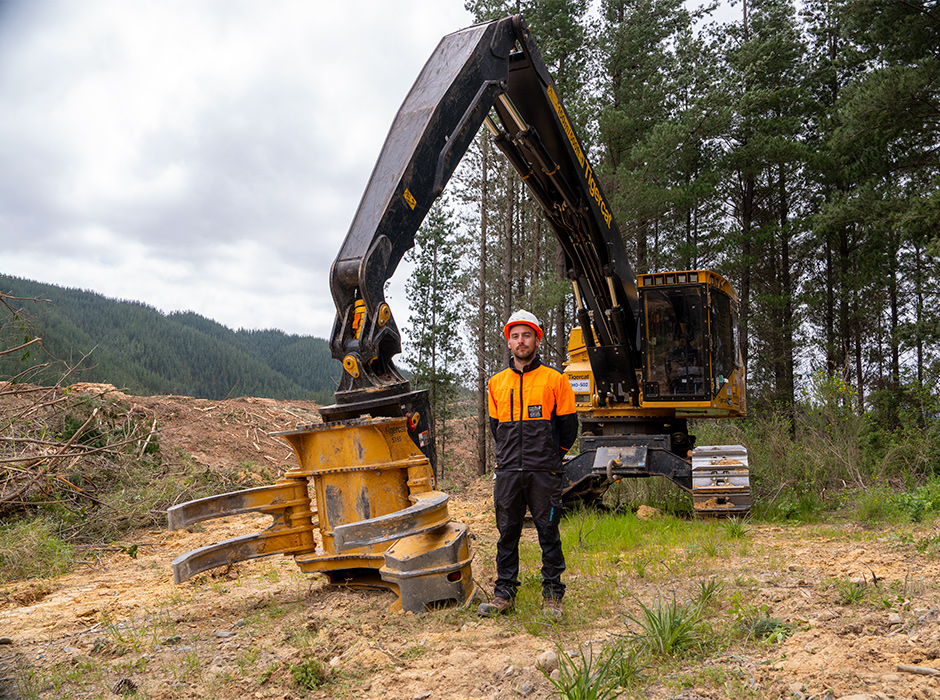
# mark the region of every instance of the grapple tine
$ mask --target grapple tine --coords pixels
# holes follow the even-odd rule
[[[167,510],[168,526],[171,530],[182,529],[200,521],[252,512],[260,512],[272,514],[282,511],[288,506],[295,509],[311,508],[306,479],[291,479],[266,486],[208,497],[173,506]]]
[[[266,513],[274,518],[273,524],[262,532],[231,539],[194,550],[182,555],[173,561],[174,581],[179,584],[196,574],[212,568],[250,559],[277,554],[296,554],[314,551],[317,546],[313,534],[315,510],[311,506],[306,478],[289,478],[268,486],[201,499],[172,507],[168,511],[169,529],[180,529],[194,523],[209,519],[253,512]]]
[[[294,532],[262,532],[230,539],[193,550],[177,557],[172,563],[174,575],[174,583],[179,584],[204,571],[233,563],[280,553],[287,554],[306,551],[301,544],[303,532],[298,530]]]
[[[413,495],[417,502],[410,507],[379,517],[338,526],[334,530],[334,546],[339,551],[365,546],[369,546],[427,532],[446,524],[451,520],[447,505],[449,495],[438,490]]]

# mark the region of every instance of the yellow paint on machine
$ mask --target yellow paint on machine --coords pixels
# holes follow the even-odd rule
[[[406,417],[390,417],[305,425],[291,431],[276,433],[291,445],[300,466],[290,470],[272,486],[213,497],[174,507],[170,513],[170,528],[186,527],[192,522],[244,512],[262,512],[274,516],[274,525],[261,533],[230,540],[184,554],[173,562],[177,583],[201,571],[242,560],[279,553],[291,555],[304,573],[324,573],[333,584],[390,588],[399,597],[392,607],[418,612],[431,605],[468,603],[477,593],[470,569],[471,556],[467,526],[452,522],[447,506],[448,495],[435,490],[435,479],[431,463],[410,438]],[[403,559],[394,552],[406,553]]]
[[[562,127],[569,140],[571,146],[579,163],[584,170],[583,175],[588,185],[588,190],[598,206],[607,225],[610,229],[612,216],[594,178],[592,168],[585,155],[556,93],[553,87],[547,87],[547,93]]]

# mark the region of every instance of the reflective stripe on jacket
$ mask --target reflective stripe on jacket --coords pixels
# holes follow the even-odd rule
[[[577,420],[573,390],[564,375],[555,368],[542,364],[537,355],[522,374],[517,370],[512,359],[509,367],[490,378],[488,387],[490,425],[496,444],[497,469],[560,471],[562,457],[574,443],[577,436]]]

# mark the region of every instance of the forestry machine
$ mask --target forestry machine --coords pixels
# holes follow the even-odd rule
[[[414,245],[414,234],[483,123],[544,212],[565,253],[567,276],[573,284],[578,326],[570,333],[566,374],[574,389],[582,428],[579,456],[568,462],[567,500],[596,498],[615,479],[662,475],[692,494],[697,513],[746,515],[751,505],[746,451],[739,446],[697,448],[688,430],[688,419],[737,417],[745,415],[745,373],[737,343],[737,297],[727,280],[712,271],[700,270],[634,275],[614,216],[526,24],[519,15],[467,28],[444,38],[424,68],[396,116],[350,230],[333,267],[331,286],[338,313],[330,345],[346,369],[336,399],[347,406],[370,400],[395,402],[410,389],[391,361],[402,345],[383,294],[385,286],[405,252]]]
[[[660,475],[691,493],[697,515],[744,515],[750,510],[750,493],[746,451],[741,446],[695,447],[687,419],[744,416],[745,372],[737,345],[737,298],[727,279],[703,269],[634,276],[616,221],[525,22],[516,16],[469,27],[442,38],[396,115],[348,233],[332,267],[330,285],[337,312],[330,345],[344,369],[333,405],[320,410],[323,421],[280,434],[293,448],[299,463],[273,485],[194,501],[169,509],[170,528],[183,528],[201,520],[248,512],[271,514],[275,522],[263,532],[203,547],[178,557],[173,564],[177,583],[213,567],[277,553],[292,555],[303,571],[324,573],[333,584],[380,585],[400,594],[396,605],[414,612],[442,602],[465,603],[474,597],[467,527],[450,519],[446,495],[436,490],[434,435],[426,391],[414,391],[392,362],[401,349],[401,336],[384,295],[385,285],[414,241],[414,235],[483,124],[523,180],[561,243],[577,309],[577,325],[570,333],[565,373],[573,387],[582,428],[579,454],[566,462],[566,503],[596,501],[616,480]]]

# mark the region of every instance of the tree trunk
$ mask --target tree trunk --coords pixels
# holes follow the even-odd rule
[[[793,299],[795,290],[793,288],[790,251],[789,201],[785,172],[785,168],[781,165],[779,176],[781,249],[781,290],[784,298],[782,332],[781,338],[783,386],[778,388],[787,407],[792,407],[795,402],[794,367],[794,322]]]
[[[745,173],[742,207],[741,275],[740,280],[740,307],[739,330],[739,344],[744,364],[746,370],[748,363],[748,327],[750,315],[752,236],[752,228],[754,216],[754,196],[755,186],[753,174]]]
[[[487,470],[487,440],[488,418],[486,352],[486,343],[487,333],[491,331],[486,326],[486,290],[488,215],[489,140],[484,138],[482,148],[481,203],[481,216],[479,246],[479,284],[477,306],[477,336],[476,340],[477,370],[477,380],[476,473],[483,476]]]
[[[840,230],[839,251],[839,269],[840,273],[838,283],[840,291],[839,298],[839,337],[843,356],[840,363],[843,367],[843,373],[849,376],[849,367],[850,349],[852,344],[849,323],[849,298],[848,281],[850,277],[849,244],[849,234],[848,227],[843,226]],[[856,377],[857,386],[861,391],[861,374]]]
[[[565,319],[566,315],[566,303],[563,301],[558,304],[554,310],[554,322],[556,342],[556,356],[555,358],[556,366],[560,368],[567,359],[567,339]],[[556,250],[554,267],[555,275],[560,279],[566,279],[566,262],[565,253],[559,241],[556,246]]]
[[[514,272],[513,259],[513,228],[515,208],[515,177],[509,172],[508,177],[503,232],[503,279],[504,283],[503,298],[503,310],[502,321],[507,320],[513,312],[513,276]],[[503,343],[502,357],[504,366],[508,366],[510,357],[507,343]]]

